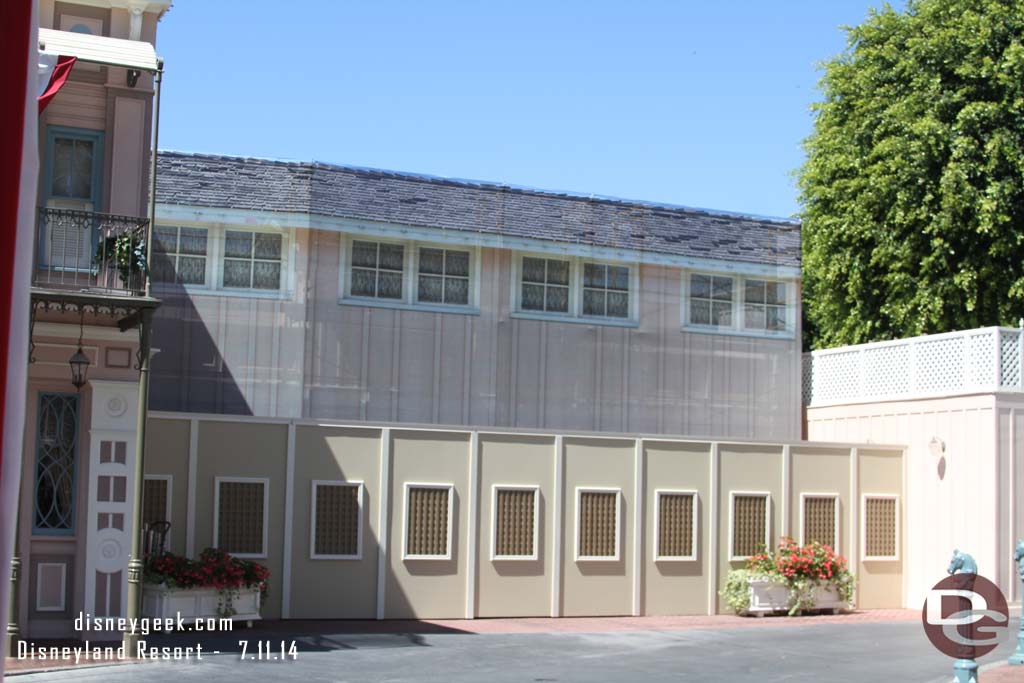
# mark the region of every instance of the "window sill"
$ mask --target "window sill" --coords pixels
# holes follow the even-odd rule
[[[697,562],[698,558],[695,556],[656,556],[654,559],[655,562]]]
[[[268,290],[250,290],[216,289],[191,285],[177,285],[155,284],[153,288],[154,293],[158,298],[163,293],[175,294],[183,292],[190,296],[200,296],[234,298],[242,298],[272,300],[289,300],[293,297],[291,292],[287,292]]]
[[[371,299],[347,298],[342,298],[338,300],[339,305],[378,308],[419,312],[442,313],[465,315],[480,315],[480,309],[471,307],[438,305],[439,304],[414,304],[398,301],[391,301]]]
[[[567,315],[538,313],[522,311],[515,311],[510,314],[510,318],[551,322],[568,323],[601,326],[631,328],[638,328],[639,324],[637,321],[628,319],[612,319],[589,317],[576,317]]]
[[[694,325],[683,325],[680,332],[701,334],[735,336],[741,337],[765,339],[786,340],[791,340],[795,339],[795,335],[794,331],[786,330],[788,331],[773,332],[739,329],[734,328],[706,327]]]
[[[423,562],[421,561],[451,561],[451,555],[406,555],[401,558],[405,561]]]
[[[491,556],[491,562],[495,563],[512,562],[535,562],[539,560],[539,558],[536,554],[531,556]]]
[[[583,556],[575,558],[575,562],[579,563],[584,562],[588,563],[591,562],[618,562],[622,559],[618,556]]]

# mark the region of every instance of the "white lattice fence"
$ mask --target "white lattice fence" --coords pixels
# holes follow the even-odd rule
[[[930,396],[981,391],[1024,391],[1024,340],[1020,329],[995,327],[893,341],[851,346],[805,354],[803,369],[803,399],[806,406],[916,396]]]
[[[1022,383],[1021,365],[1022,355],[1021,351],[1022,335],[1020,330],[1002,330],[1000,334],[1001,350],[1000,356],[1001,360],[1000,367],[1000,386],[1005,387],[1020,387]]]

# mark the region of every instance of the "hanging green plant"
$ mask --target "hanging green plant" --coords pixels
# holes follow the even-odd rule
[[[128,233],[109,236],[101,239],[97,247],[94,262],[98,266],[104,266],[116,268],[122,284],[127,286],[133,277],[148,274],[148,266],[146,258],[145,240]]]

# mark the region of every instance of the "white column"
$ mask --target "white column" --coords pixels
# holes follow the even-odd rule
[[[85,547],[85,597],[83,610],[95,616],[124,617],[127,603],[127,572],[131,546],[130,531],[133,527],[131,491],[137,461],[136,440],[138,382],[91,380],[91,421],[89,427],[89,452],[87,508],[85,519],[86,542]]]

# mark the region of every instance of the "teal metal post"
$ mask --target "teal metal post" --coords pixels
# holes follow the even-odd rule
[[[954,683],[978,683],[978,665],[974,656],[974,646],[958,646],[958,657],[954,662]],[[977,563],[971,555],[954,550],[953,558],[947,572],[951,575],[958,574],[963,577],[964,584],[959,587],[969,590],[973,588],[974,578],[977,574]]]
[[[1009,664],[1020,665],[1024,665],[1024,609],[1022,609],[1021,623],[1018,633],[1017,646],[1015,651],[1008,660]],[[1024,605],[1024,540],[1018,540],[1014,555],[1014,559],[1017,563],[1019,577],[1022,582],[1022,590],[1021,595],[1022,605]]]

